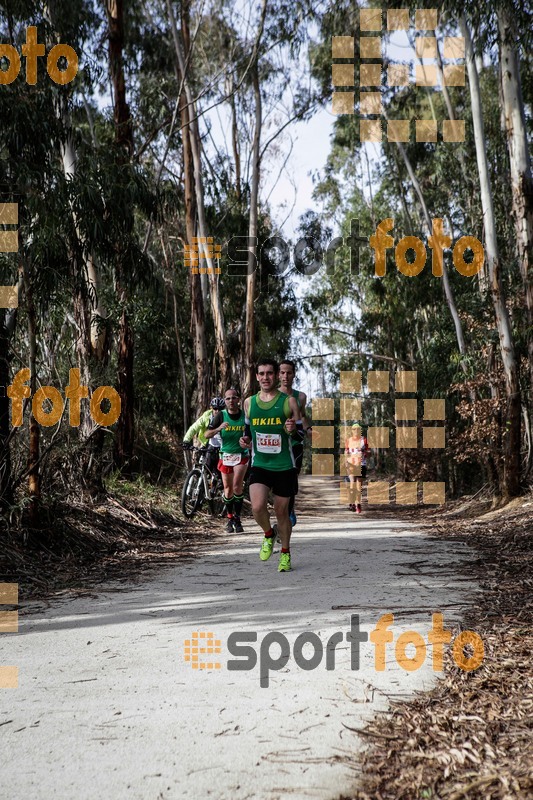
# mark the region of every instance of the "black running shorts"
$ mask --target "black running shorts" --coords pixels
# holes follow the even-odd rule
[[[298,493],[297,473],[295,468],[282,471],[274,471],[252,466],[250,472],[249,486],[255,483],[262,484],[270,488],[274,494],[280,497],[291,497]]]

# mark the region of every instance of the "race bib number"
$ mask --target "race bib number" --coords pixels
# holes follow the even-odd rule
[[[241,463],[241,453],[222,453],[222,462],[224,466],[229,466],[233,467]]]
[[[258,432],[256,435],[256,443],[258,452],[265,453],[271,453],[273,454],[281,452],[281,434],[267,434]]]

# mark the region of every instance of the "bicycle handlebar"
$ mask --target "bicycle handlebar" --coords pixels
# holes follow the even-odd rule
[[[197,447],[191,444],[187,443],[182,443],[182,449],[201,453],[205,453],[208,452],[209,448],[207,446]],[[211,448],[214,450],[219,450],[220,448],[216,447],[218,448]]]

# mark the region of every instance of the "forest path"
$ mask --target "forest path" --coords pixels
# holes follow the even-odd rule
[[[277,573],[277,554],[264,564],[258,556],[261,538],[252,519],[245,520],[245,534],[221,535],[220,543],[197,558],[165,569],[156,578],[129,587],[108,585],[97,595],[52,602],[54,606],[25,614],[21,608],[19,633],[0,637],[0,663],[19,666],[19,689],[0,690],[0,751],[2,795],[13,799],[56,800],[145,800],[277,798],[335,798],[352,787],[359,768],[353,754],[366,742],[347,728],[360,728],[375,713],[387,708],[388,700],[430,687],[438,676],[431,668],[431,647],[422,668],[409,673],[396,664],[394,644],[401,631],[416,630],[427,640],[432,612],[440,610],[449,628],[472,599],[476,585],[459,574],[459,563],[469,555],[465,545],[426,538],[414,525],[369,510],[357,517],[337,504],[338,486],[326,479],[306,477],[296,507],[304,510],[293,533],[293,572]],[[258,633],[253,647],[259,660],[265,636],[274,629],[286,635],[290,646],[290,660],[278,671],[270,671],[269,688],[260,686],[260,668],[230,671],[227,638],[233,632]],[[382,613],[395,613],[394,643],[386,645],[386,671],[374,669],[374,644],[361,643],[359,671],[351,668],[350,644],[346,639],[352,613],[360,615],[362,631],[371,631]],[[194,631],[213,632],[221,642],[220,669],[194,670],[184,659],[184,643]],[[314,670],[305,670],[296,664],[293,643],[301,632],[314,632],[324,647],[323,659]],[[335,670],[326,670],[325,643],[337,630],[344,634],[336,649]],[[270,654],[276,660],[281,649],[272,643]],[[309,660],[314,651],[308,643],[302,652]],[[309,515],[309,508],[322,509],[320,517]]]

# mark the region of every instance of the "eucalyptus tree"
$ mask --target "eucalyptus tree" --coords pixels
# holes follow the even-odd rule
[[[513,2],[500,2],[497,10],[499,35],[500,73],[503,115],[507,137],[512,187],[512,202],[516,236],[516,248],[524,289],[527,324],[527,349],[530,375],[529,400],[533,405],[533,179],[523,97],[520,64],[520,51],[524,52],[531,44],[532,14],[523,9],[519,10]],[[533,449],[530,444],[529,468],[533,462]],[[533,430],[530,426],[530,437]]]
[[[69,281],[68,241],[70,236],[69,223],[64,214],[66,191],[64,177],[58,169],[57,158],[62,135],[61,125],[53,108],[57,90],[46,74],[45,67],[40,61],[35,85],[28,84],[22,76],[0,89],[0,189],[2,202],[17,202],[19,219],[18,233],[19,241],[18,260],[19,309],[3,313],[2,359],[4,377],[7,381],[10,363],[15,355],[19,365],[31,369],[30,387],[33,394],[37,388],[38,375],[46,375],[49,367],[44,361],[40,340],[42,331],[47,329],[51,306],[64,294]],[[0,17],[2,35],[19,50],[29,24],[37,24],[38,41],[46,41],[49,29],[42,19],[40,3],[5,3],[5,13]],[[20,474],[29,478],[30,510],[36,523],[40,494],[40,447],[41,431],[34,417],[30,415],[27,463]],[[26,426],[12,430],[6,438],[5,415],[2,430],[3,448],[8,448],[13,441],[27,440]],[[4,277],[3,283],[17,283],[13,270],[13,259],[2,258],[2,265],[11,274],[11,278]],[[4,488],[9,486],[7,453],[3,478]],[[21,323],[21,315],[26,324],[26,330]],[[14,481],[20,483],[21,475]]]
[[[464,15],[460,23],[466,46],[466,62],[469,78],[474,134],[482,204],[484,214],[485,248],[488,266],[490,290],[494,307],[495,317],[500,343],[500,351],[506,378],[507,405],[504,447],[505,455],[503,494],[506,499],[516,496],[520,491],[521,415],[521,393],[514,339],[503,289],[498,248],[490,178],[488,167],[483,117],[478,77],[470,31]]]

